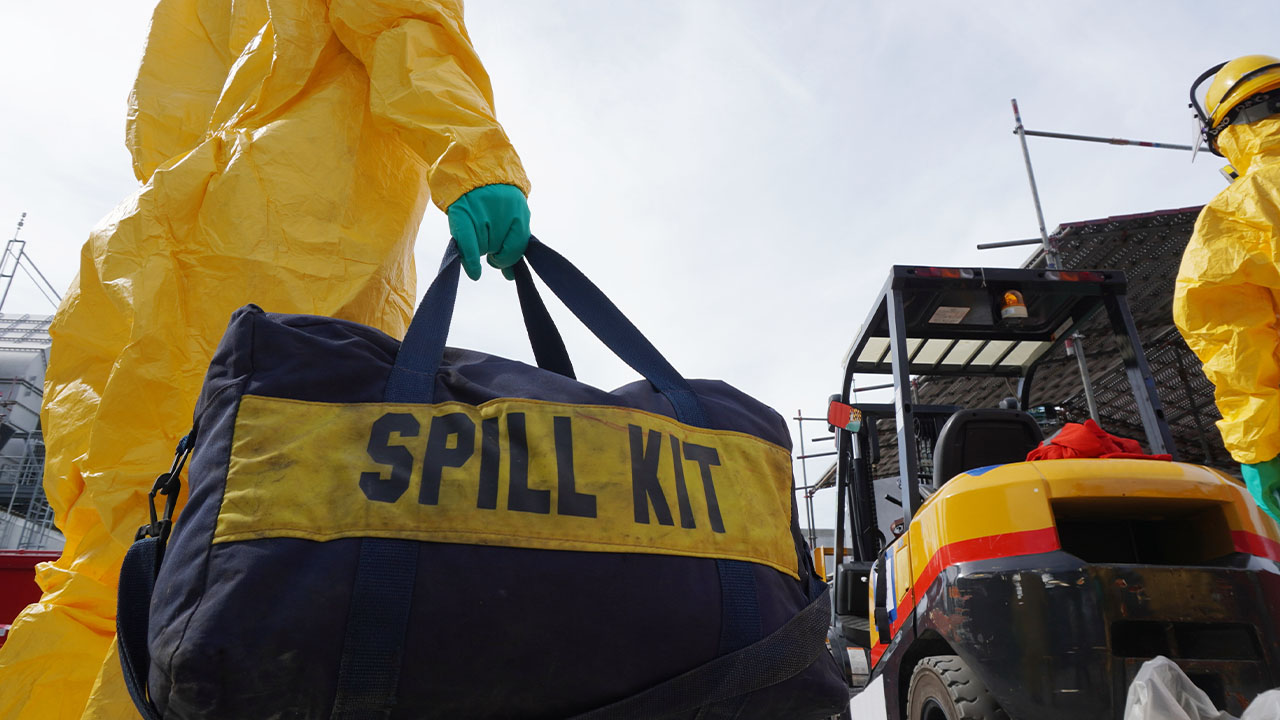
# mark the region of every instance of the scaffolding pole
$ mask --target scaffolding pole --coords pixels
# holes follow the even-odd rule
[[[1028,133],[1024,128],[1016,98],[1011,100],[1015,123],[1014,132],[1019,139],[1034,203],[1047,269],[1059,269],[1059,259],[1055,248],[1047,232],[1037,186],[1032,167],[1026,137]],[[1074,354],[1077,360],[1086,401],[1092,419],[1100,424],[1094,393],[1087,365],[1081,336],[1077,333],[1066,341],[1068,352]]]
[[[1015,134],[1019,137],[1026,170],[1034,203],[1042,246],[1046,257],[1046,264],[1049,269],[1058,269],[1057,253],[1048,235],[1043,214],[1037,186],[1029,154],[1025,131],[1016,99],[1011,99],[1012,108],[1015,119]]]
[[[809,527],[809,544],[811,549],[816,547],[816,539],[815,518],[813,506],[813,491],[809,489],[809,484],[807,476],[807,460],[808,456],[805,450],[804,433],[803,424],[806,419],[798,408],[795,419],[797,423],[797,432],[799,436],[801,452],[799,458],[802,474],[802,480],[805,491],[806,514]],[[794,486],[794,474],[793,473],[793,495],[800,490]]]
[[[1107,144],[1125,146],[1147,147],[1149,148],[1197,152],[1195,151],[1211,152],[1207,146],[1201,145],[1198,149],[1194,146],[1159,142],[1083,135],[1021,129],[1021,135]],[[1015,101],[1015,115],[1017,113]]]
[[[8,242],[3,253],[0,257],[0,280],[5,284],[0,292],[0,310],[2,310],[7,299],[18,270],[21,269],[31,280],[39,292],[56,308],[61,303],[61,296],[56,288],[39,269],[29,255],[25,253],[26,242],[18,238],[24,226],[27,213],[22,212],[13,237]]]

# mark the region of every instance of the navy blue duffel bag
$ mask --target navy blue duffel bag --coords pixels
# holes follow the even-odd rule
[[[517,267],[517,286],[539,367],[445,345],[458,282],[459,260],[452,246],[402,343],[373,328],[332,318],[271,314],[249,305],[234,314],[205,379],[192,430],[152,493],[153,516],[127,554],[120,584],[117,635],[129,692],[144,717],[252,720],[260,718],[636,719],[827,718],[847,708],[848,690],[824,641],[829,618],[827,588],[814,571],[797,525],[786,423],[771,409],[719,381],[684,380],[596,287],[564,259],[534,239],[525,257],[544,282],[604,343],[646,379],[607,393],[579,382],[524,263]],[[182,471],[189,455],[189,501],[172,522]],[[163,513],[153,510],[157,495],[167,496]]]

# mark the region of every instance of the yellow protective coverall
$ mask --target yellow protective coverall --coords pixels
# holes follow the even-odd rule
[[[1174,292],[1174,320],[1191,348],[1201,359],[1206,376],[1214,385],[1217,405],[1223,417],[1218,423],[1227,450],[1240,463],[1261,463],[1280,455],[1280,321],[1277,316],[1280,296],[1280,115],[1248,124],[1227,126],[1218,137],[1219,148],[1239,173],[1240,177],[1203,208],[1182,261]]]
[[[204,371],[232,310],[251,301],[270,311],[329,315],[369,324],[400,337],[416,303],[411,248],[429,198],[443,209],[474,187],[506,182],[529,192],[521,162],[494,116],[491,85],[465,31],[460,0],[159,0],[129,108],[127,139],[141,188],[99,225],[83,248],[80,271],[55,318],[42,421],[47,444],[45,488],[67,542],[61,559],[38,569],[43,599],[20,614],[0,655],[0,719],[138,718],[124,687],[113,643],[117,574],[126,548],[147,518],[146,494],[157,475],[169,466],[176,441],[188,428]]]

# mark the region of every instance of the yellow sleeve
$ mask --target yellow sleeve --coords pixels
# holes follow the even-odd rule
[[[152,17],[142,61],[128,103],[126,142],[132,157],[135,176],[142,183],[147,182],[158,167],[192,150],[206,138],[211,117],[238,51],[231,46],[231,15],[224,7],[219,13],[206,2],[172,1],[158,3]]]
[[[530,186],[517,153],[495,117],[491,84],[465,30],[461,0],[330,0],[329,19],[339,39],[364,64],[370,78],[370,108],[376,119],[392,123],[401,138],[430,166],[428,179],[434,203],[443,210],[467,191],[483,185],[502,183],[515,185],[527,194]]]
[[[1280,287],[1280,274],[1277,270],[1274,227],[1261,218],[1239,217],[1240,207],[1258,207],[1257,203],[1224,202],[1230,212],[1214,202],[1204,208],[1182,260],[1174,291],[1174,319],[1184,338],[1203,363],[1204,372],[1215,388],[1216,403],[1223,417],[1218,423],[1226,448],[1238,463],[1264,462],[1280,454],[1280,367],[1276,355],[1280,341],[1274,292]]]

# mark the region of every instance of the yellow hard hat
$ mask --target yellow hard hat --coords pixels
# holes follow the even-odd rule
[[[1248,55],[1214,66],[1200,75],[1191,88],[1192,105],[1201,123],[1202,133],[1210,148],[1217,154],[1217,135],[1230,124],[1253,122],[1280,111],[1280,93],[1273,92],[1280,88],[1280,58],[1264,55]],[[1207,91],[1203,109],[1198,102],[1197,89],[1212,74],[1213,79]]]

